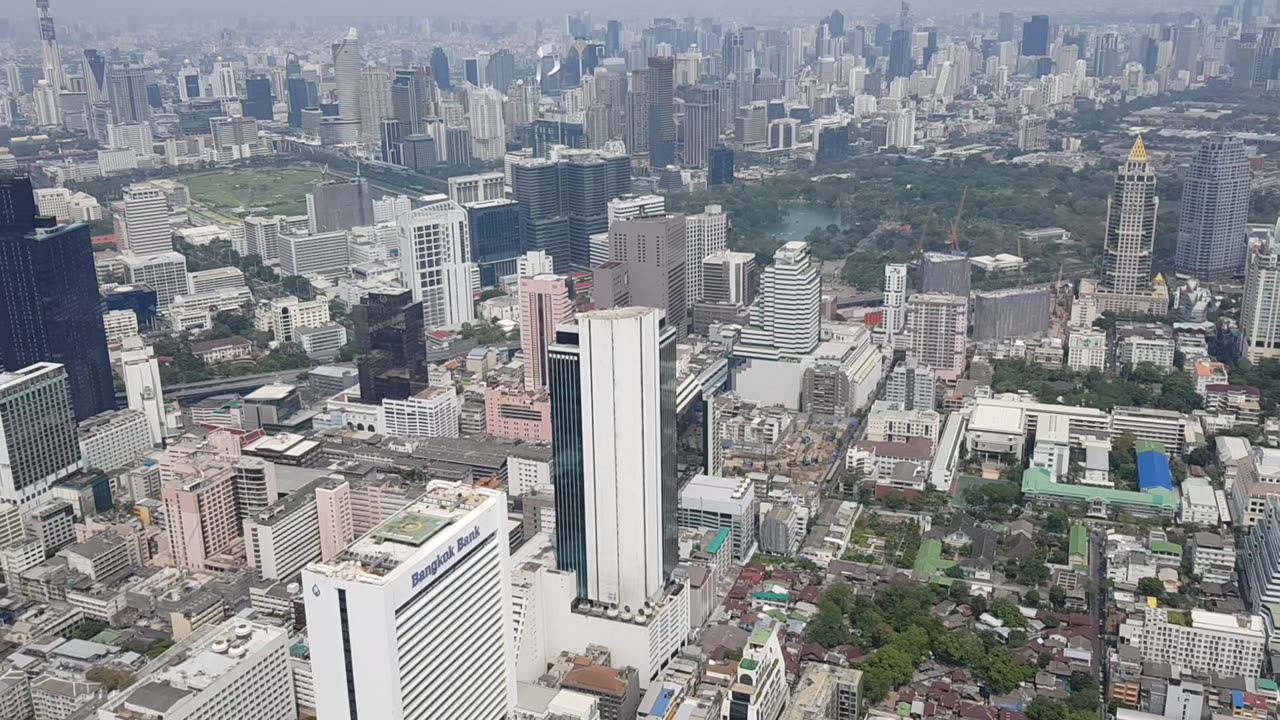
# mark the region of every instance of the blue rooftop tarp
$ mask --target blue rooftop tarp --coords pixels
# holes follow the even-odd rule
[[[1160,488],[1172,491],[1173,487],[1168,458],[1165,454],[1154,450],[1137,453],[1137,463],[1139,490],[1144,491]]]

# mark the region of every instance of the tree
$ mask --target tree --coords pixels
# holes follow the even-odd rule
[[[948,596],[950,600],[958,604],[966,603],[970,597],[970,588],[967,582],[961,581],[957,581],[952,583],[948,591]]]
[[[806,639],[810,642],[816,643],[827,649],[849,643],[851,639],[848,622],[845,615],[838,604],[831,600],[825,600],[820,603],[817,615],[809,624],[806,629]]]
[[[1058,585],[1053,585],[1049,591],[1049,596],[1050,604],[1056,609],[1061,609],[1065,606],[1067,595],[1065,589]]]
[[[91,666],[84,675],[87,681],[99,683],[107,690],[112,691],[121,690],[133,684],[135,678],[133,673],[126,667],[116,664]]]
[[[1056,535],[1064,534],[1068,531],[1070,523],[1070,516],[1063,510],[1059,508],[1055,508],[1048,513],[1044,522],[1044,528],[1046,532]]]
[[[1096,680],[1089,672],[1077,671],[1072,673],[1069,679],[1068,686],[1072,693],[1076,693],[1092,689],[1096,690],[1097,686]]]
[[[1137,592],[1141,595],[1158,598],[1163,598],[1165,590],[1164,585],[1157,577],[1146,577],[1140,579],[1137,585]]]
[[[1019,664],[1011,652],[1004,648],[995,647],[988,650],[975,668],[975,673],[987,686],[992,693],[1001,694],[1007,693],[1019,687],[1021,683],[1033,678],[1038,669],[1034,666]]]
[[[479,299],[482,302],[493,298],[506,296],[508,294],[499,288],[489,288],[481,292]]]
[[[1063,703],[1043,697],[1036,697],[1026,708],[1026,714],[1029,720],[1067,720],[1067,709]]]
[[[288,294],[294,295],[303,300],[310,300],[313,292],[311,284],[304,276],[292,275],[283,278],[281,282],[282,288]]]
[[[945,570],[944,574],[946,577],[958,579],[964,577],[964,570],[958,565],[953,565]]]
[[[1022,598],[1024,603],[1029,606],[1034,607],[1038,606],[1041,600],[1040,593],[1035,589],[1033,588],[1028,590],[1024,593]]]

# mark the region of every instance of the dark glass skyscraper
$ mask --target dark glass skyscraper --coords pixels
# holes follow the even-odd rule
[[[1176,261],[1177,272],[1205,280],[1224,280],[1243,271],[1247,247],[1246,226],[1249,214],[1251,173],[1243,140],[1234,136],[1224,135],[1206,138],[1195,155],[1185,177],[1181,202]]]
[[[914,64],[912,52],[912,33],[908,30],[896,30],[891,34],[889,60],[887,71],[889,81],[898,77],[909,77],[914,69]]]
[[[732,148],[721,143],[712,148],[709,154],[708,168],[708,185],[713,186],[733,183],[735,179],[735,156]]]
[[[444,51],[440,46],[433,49],[430,60],[430,64],[436,84],[441,88],[446,89],[452,89],[448,59]]]
[[[55,362],[67,367],[75,416],[78,421],[115,407],[114,392],[91,240],[88,226],[81,224],[56,227],[52,218],[38,217],[31,182],[24,178],[0,180],[0,357],[6,370],[16,370],[38,362]]]
[[[265,75],[256,75],[246,79],[246,99],[242,106],[244,116],[266,121],[273,121],[273,100],[270,79]]]
[[[1050,41],[1050,24],[1048,15],[1033,15],[1030,21],[1024,23],[1023,30],[1021,54],[1025,56],[1043,56],[1048,54]]]
[[[516,273],[517,258],[523,254],[524,250],[521,240],[519,204],[508,198],[466,204],[471,245],[471,258],[479,267],[481,287],[495,287],[502,276]]]
[[[651,57],[648,61],[649,141],[650,167],[663,167],[675,163],[675,153],[676,139],[674,113],[674,57]]]
[[[409,289],[391,289],[384,291],[372,291],[353,309],[352,316],[356,342],[364,352],[357,362],[362,403],[379,404],[383,398],[405,399],[426,387],[424,329],[424,316],[421,302],[414,302]]]

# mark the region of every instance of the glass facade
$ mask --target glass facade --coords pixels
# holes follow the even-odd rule
[[[582,441],[582,416],[579,355],[576,348],[551,347],[548,354],[551,407],[553,464],[552,475],[555,496],[557,569],[576,572],[578,597],[587,596],[584,456]],[[569,338],[562,332],[557,340],[562,342]]]
[[[519,203],[503,201],[491,204],[471,205],[467,207],[470,235],[472,260],[479,266],[481,287],[496,287],[502,276],[516,273],[516,261],[524,252],[520,229]]]

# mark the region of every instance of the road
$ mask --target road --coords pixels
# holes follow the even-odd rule
[[[229,393],[244,393],[264,385],[276,382],[287,383],[297,383],[299,374],[306,373],[307,369],[294,369],[277,372],[249,375],[231,378],[224,378],[167,386],[162,389],[165,400],[178,400],[186,402],[196,401],[217,395]],[[128,400],[123,394],[116,394],[117,402],[123,404]]]
[[[1088,600],[1091,610],[1097,618],[1097,630],[1093,646],[1093,653],[1098,670],[1097,678],[1101,697],[1105,699],[1108,686],[1105,636],[1106,614],[1106,597],[1104,589],[1105,573],[1104,555],[1106,538],[1104,529],[1095,527],[1090,529],[1090,588]],[[1099,720],[1105,720],[1107,703],[1100,700],[1098,710]]]

